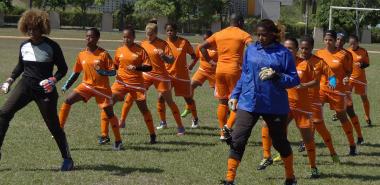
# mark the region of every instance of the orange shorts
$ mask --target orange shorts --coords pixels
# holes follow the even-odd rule
[[[143,73],[144,81],[144,85],[146,89],[150,89],[148,88],[153,84],[158,92],[163,92],[170,91],[171,89],[171,80],[167,77],[160,77],[154,76],[150,74],[146,73]]]
[[[112,94],[116,95],[119,99],[124,99],[124,98],[127,93],[132,96],[133,100],[141,101],[146,100],[145,89],[145,87],[133,85],[130,85],[121,81],[117,80],[113,83],[113,84],[111,88],[112,90]]]
[[[355,94],[362,95],[367,95],[367,84],[364,82],[358,80],[352,79],[350,79],[350,81],[351,91],[355,93]]]
[[[311,104],[312,114],[312,120],[315,122],[319,122],[323,120],[324,119],[323,114],[323,108],[322,103],[313,103]]]
[[[112,92],[110,88],[105,88],[107,89],[93,87],[89,85],[82,83],[81,84],[77,86],[73,91],[79,94],[84,98],[84,102],[87,102],[91,97],[95,97],[95,99],[99,107],[102,108],[110,106],[112,106],[113,102],[112,101]]]
[[[234,88],[240,78],[240,72],[237,76],[237,74],[232,74],[216,73],[215,80],[216,78],[215,95],[216,97],[220,99],[228,99]]]
[[[297,109],[292,109],[291,107],[291,110],[289,114],[289,118],[292,119],[294,119],[295,122],[297,127],[300,128],[312,128],[312,121],[311,123],[312,112],[309,112]]]
[[[181,79],[173,77],[169,77],[171,78],[171,87],[174,88],[175,96],[187,97],[191,97],[192,95],[191,85],[191,81],[186,79]]]
[[[328,91],[320,90],[320,100],[324,103],[329,103],[331,111],[332,110],[334,110],[338,112],[345,111],[347,105],[346,94],[335,90],[334,92]]]
[[[192,79],[192,81],[194,81],[200,84],[200,85],[204,85],[203,84],[207,79],[209,83],[209,85],[212,89],[213,88],[215,87],[215,73],[213,74],[203,71],[199,68],[193,76]]]

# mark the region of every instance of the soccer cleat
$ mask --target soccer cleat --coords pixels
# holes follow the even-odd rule
[[[286,179],[285,183],[283,184],[286,185],[297,185],[297,181],[294,179]]]
[[[311,174],[310,178],[315,179],[315,178],[319,178],[320,176],[320,174],[317,168],[316,167],[312,167],[314,168],[311,168]]]
[[[333,114],[332,117],[332,121],[338,121],[340,119],[338,119],[336,114]]]
[[[151,134],[150,137],[150,144],[156,144],[157,143],[156,139],[156,135],[155,134]]]
[[[110,138],[107,136],[99,136],[98,139],[98,144],[101,145],[109,144],[110,142]]]
[[[299,145],[298,152],[304,152],[305,150],[305,145],[303,141],[301,141]]]
[[[123,145],[122,141],[116,141],[113,146],[113,150],[118,151],[122,150],[123,149]]]
[[[235,185],[233,181],[232,182],[230,181],[222,180],[220,184],[221,185]]]
[[[282,161],[282,159],[279,153],[278,154],[277,152],[273,154],[273,162],[278,162]]]
[[[219,140],[223,142],[225,141],[225,138],[223,134],[222,136],[220,136]]]
[[[191,113],[191,110],[187,109],[186,109],[181,113],[181,117],[184,118],[189,114]]]
[[[333,163],[340,164],[340,160],[338,155],[336,154],[331,156]]]
[[[74,166],[74,163],[72,159],[70,158],[66,159],[64,159],[60,170],[63,172],[64,171],[69,171],[73,170]]]
[[[373,126],[371,120],[372,119],[368,119],[367,121],[366,119],[367,125],[368,127],[372,127]]]
[[[357,155],[356,146],[350,146],[350,150],[348,155],[351,156],[356,156]]]
[[[180,127],[178,128],[177,129],[177,136],[181,136],[185,135],[185,128],[184,127]]]
[[[227,127],[227,125],[224,125],[223,129],[224,141],[226,141],[228,145],[229,144],[230,144],[232,140],[232,135],[231,135],[233,130]]]
[[[192,120],[192,124],[191,128],[199,128],[200,127],[199,124],[199,120],[197,119],[194,119]]]
[[[125,128],[126,124],[124,119],[124,121],[120,119],[119,122],[119,128]]]
[[[257,170],[263,170],[267,168],[269,166],[273,164],[273,162],[272,158],[270,158],[264,159],[266,158],[262,159],[262,160],[257,168]]]
[[[167,124],[165,121],[161,121],[160,124],[161,125],[155,128],[158,130],[169,128],[167,126]]]
[[[360,145],[364,144],[364,139],[360,137],[358,137],[357,142],[358,145]]]

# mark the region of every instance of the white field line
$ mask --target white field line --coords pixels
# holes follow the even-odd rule
[[[55,40],[59,40],[76,41],[83,41],[86,39],[78,38],[70,38],[54,37],[50,37],[51,39]],[[0,36],[0,39],[26,39],[29,37],[17,36]],[[99,42],[117,42],[121,43],[123,41],[119,40],[105,39],[100,39]],[[368,53],[375,54],[380,54],[380,51],[367,51]],[[200,43],[190,43],[193,45],[197,45]],[[137,43],[142,42],[137,40],[136,40]],[[71,49],[75,49],[73,48],[68,48]],[[316,50],[318,49],[313,49]],[[108,50],[111,51],[113,50]]]

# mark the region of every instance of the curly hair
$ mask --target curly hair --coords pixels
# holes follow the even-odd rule
[[[28,10],[23,13],[18,23],[18,29],[25,35],[27,35],[28,31],[28,29],[38,29],[40,30],[42,34],[50,34],[51,29],[50,26],[49,15],[47,12],[38,10]]]

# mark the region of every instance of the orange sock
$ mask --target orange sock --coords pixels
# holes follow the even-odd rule
[[[144,120],[149,131],[150,135],[155,134],[155,131],[153,123],[153,119],[150,111],[148,111],[144,113],[143,112]]]
[[[282,157],[282,159],[284,163],[285,173],[286,179],[292,179],[296,178],[294,177],[293,160],[293,154],[291,154],[287,157]]]
[[[310,166],[311,168],[315,168],[316,166],[316,149],[314,140],[310,141],[312,142],[306,143],[305,142],[305,146],[307,153],[308,157]]]
[[[68,103],[63,103],[60,110],[59,117],[60,127],[63,128],[64,128],[65,124],[71,108],[71,105],[67,104]]]
[[[226,124],[228,111],[228,106],[223,104],[219,104],[218,106],[217,115],[219,123],[219,128],[224,128],[222,127]]]
[[[232,128],[235,122],[236,118],[236,112],[232,111],[231,110],[230,115],[227,121],[227,126],[228,128]]]
[[[365,112],[366,120],[369,120],[370,118],[370,104],[368,100],[368,99],[364,101],[363,102],[363,107]]]
[[[159,115],[160,121],[166,121],[166,109],[165,102],[162,102],[158,101],[157,104],[157,111]]]
[[[182,122],[179,112],[179,110],[176,104],[174,103],[172,104],[169,105],[169,106],[172,112],[173,116],[174,117],[178,128],[184,127],[183,126]]]
[[[227,170],[226,181],[231,182],[233,182],[235,180],[236,174],[237,169],[240,163],[240,161],[232,158],[229,158],[227,164]]]
[[[198,119],[197,111],[195,102],[193,99],[193,103],[189,104],[186,105],[186,109],[190,110],[194,119]]]
[[[356,114],[355,116],[350,118],[351,120],[351,122],[356,132],[358,137],[360,138],[364,138],[363,137],[360,124],[358,118]]]
[[[269,135],[269,131],[268,127],[262,127],[262,142],[263,152],[263,156],[266,160],[267,159],[271,157],[271,151],[272,141]]]
[[[108,136],[109,130],[108,124],[109,126],[109,120],[106,113],[104,112],[106,111],[101,111],[101,136],[104,137]]]
[[[121,122],[125,122],[125,121],[130,110],[133,105],[133,100],[132,96],[131,96],[128,94],[125,100],[122,108],[121,116],[120,120],[121,118]]]
[[[353,135],[353,129],[351,124],[349,120],[345,121],[347,122],[342,123],[342,127],[344,131],[349,142],[350,147],[351,146],[355,146],[355,143]]]
[[[109,119],[109,123],[110,122],[112,126],[112,130],[115,137],[115,142],[120,141],[121,141],[121,136],[118,123],[118,118],[115,116],[113,116],[113,117]]]
[[[316,123],[314,123],[314,126],[317,131],[322,138],[325,144],[328,148],[330,152],[331,155],[336,155],[336,152],[333,145],[331,135],[326,126],[323,120],[322,122]]]

